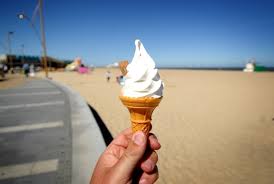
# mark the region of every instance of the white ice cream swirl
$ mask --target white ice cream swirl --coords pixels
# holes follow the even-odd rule
[[[160,79],[160,76],[158,72],[158,69],[155,68],[155,63],[153,60],[146,51],[143,45],[140,40],[136,40],[135,43],[136,48],[134,56],[131,63],[127,66],[127,70],[128,72],[126,76],[125,77],[125,84],[122,90],[122,94],[125,96],[132,97],[148,97],[159,98],[163,96],[163,83]]]

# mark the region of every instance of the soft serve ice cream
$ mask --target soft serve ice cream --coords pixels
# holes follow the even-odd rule
[[[122,89],[122,93],[119,97],[121,101],[128,109],[130,113],[130,118],[132,126],[132,132],[142,131],[148,136],[150,131],[152,128],[151,120],[152,122],[152,114],[155,108],[158,106],[162,99],[163,93],[163,84],[158,73],[158,71],[155,67],[155,63],[146,51],[139,39],[135,41],[136,48],[135,53],[133,59],[131,63],[127,65],[126,71],[122,69],[126,66],[125,63],[121,63],[120,66],[122,73],[126,73],[124,86]]]
[[[163,95],[163,83],[160,79],[160,76],[158,72],[158,69],[155,68],[155,63],[153,60],[146,51],[143,45],[140,40],[136,40],[135,42],[136,50],[135,48],[135,53],[132,61],[127,67],[127,73],[125,77],[125,83],[123,88],[122,89],[122,94],[123,96],[139,98],[137,97],[146,97],[161,98]]]

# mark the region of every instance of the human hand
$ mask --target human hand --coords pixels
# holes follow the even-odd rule
[[[161,146],[157,139],[155,135],[151,134],[147,138],[143,132],[139,131],[133,134],[131,129],[126,129],[117,136],[110,144],[103,153],[99,159],[95,168],[91,179],[90,184],[126,184],[131,183],[150,184],[155,182],[158,178],[158,170],[156,164],[158,160],[158,154],[154,151],[160,149]]]

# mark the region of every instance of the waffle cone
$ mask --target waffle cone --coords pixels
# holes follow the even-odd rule
[[[144,132],[147,136],[152,127],[151,122],[152,118],[151,117],[154,110],[159,104],[162,98],[143,97],[137,98],[130,97],[120,96],[120,99],[124,105],[129,109],[132,126],[132,131],[135,132],[140,130]]]

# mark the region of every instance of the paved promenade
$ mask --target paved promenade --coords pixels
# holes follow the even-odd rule
[[[83,99],[77,94],[71,93],[70,89],[58,86],[59,85],[46,80],[30,80],[25,85],[15,88],[0,91],[0,184],[27,183],[37,183],[41,184],[58,183],[83,183],[87,182],[98,157],[105,147],[102,137],[94,119]],[[78,163],[87,163],[80,167]],[[76,97],[80,100],[75,102]]]

